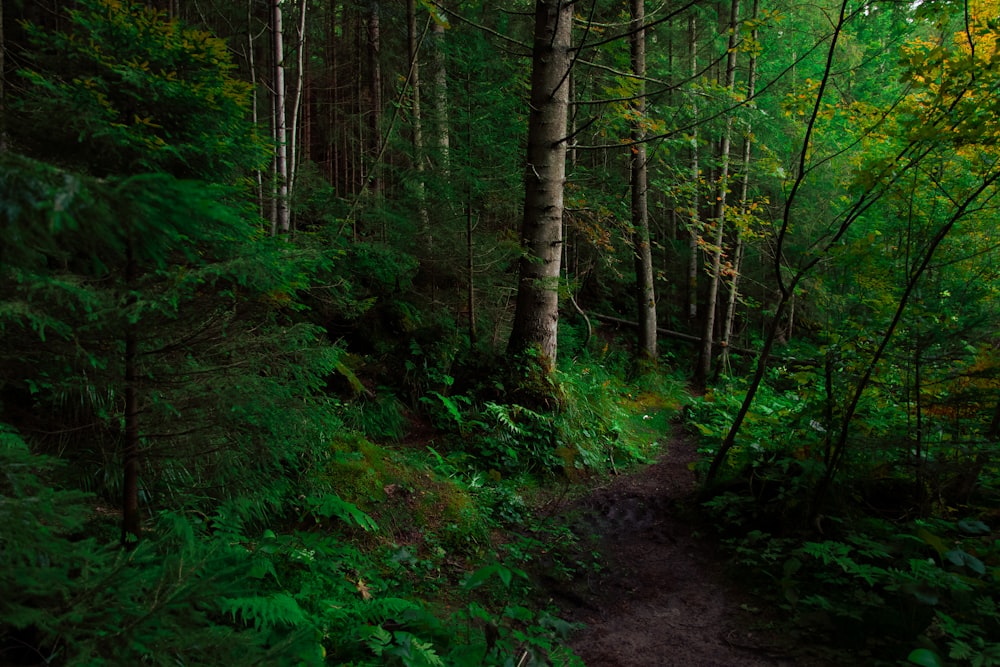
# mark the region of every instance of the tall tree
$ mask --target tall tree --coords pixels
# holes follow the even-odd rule
[[[292,117],[289,135],[288,160],[288,184],[286,196],[291,199],[295,190],[295,184],[301,157],[299,153],[302,146],[308,154],[309,144],[300,134],[299,122],[303,115],[303,96],[307,75],[306,69],[307,27],[307,0],[300,0],[298,8],[299,13],[296,40],[296,54],[295,93],[292,103]],[[308,131],[308,124],[303,129]]]
[[[645,0],[631,0],[631,67],[639,88],[635,91],[634,116],[632,127],[631,193],[631,209],[635,260],[638,333],[638,360],[653,361],[657,356],[657,313],[653,277],[653,266],[648,208],[648,168],[645,138],[646,108],[646,55]]]
[[[566,166],[568,109],[571,65],[572,3],[565,0],[536,0],[527,153],[525,171],[525,195],[521,239],[522,256],[520,260],[516,307],[512,331],[508,344],[508,352],[517,356],[533,349],[540,353],[542,367],[552,370],[557,358],[559,287]]]
[[[286,103],[282,0],[272,0],[272,49],[273,83],[272,99],[273,107],[273,121],[272,128],[275,147],[274,166],[275,195],[272,207],[271,226],[271,234],[288,233],[290,229],[288,149],[287,134],[287,112]]]
[[[742,222],[734,227],[734,246],[732,262],[729,274],[727,307],[720,342],[721,348],[720,365],[724,370],[729,366],[729,348],[734,327],[739,291],[739,279],[744,256],[744,227],[747,223],[750,211],[749,194],[752,141],[752,124],[745,129],[741,163],[740,192],[738,206]],[[751,100],[755,97],[756,85],[759,30],[757,23],[759,12],[759,0],[753,0],[751,13],[750,52],[747,76],[747,100]]]
[[[381,194],[383,185],[379,173],[383,147],[382,126],[382,75],[381,52],[382,45],[381,30],[381,10],[379,0],[369,0],[367,12],[367,34],[368,86],[369,106],[367,110],[370,136],[369,145],[370,154],[367,175],[367,185],[375,195]]]
[[[698,302],[699,248],[699,240],[701,232],[700,212],[701,198],[701,174],[699,162],[699,137],[698,122],[699,104],[696,96],[692,96],[690,104],[693,121],[690,142],[690,207],[687,225],[688,229],[689,253],[687,269],[687,319],[693,325],[697,317]],[[691,81],[695,80],[699,73],[697,19],[693,12],[688,18],[688,51]]]
[[[0,152],[5,151],[7,142],[6,137],[5,104],[6,80],[6,52],[3,3],[0,0]]]
[[[435,139],[440,170],[445,174],[449,173],[450,165],[450,148],[449,101],[448,70],[444,53],[445,39],[445,23],[442,17],[433,16],[431,54],[433,69],[433,118]]]
[[[429,213],[427,207],[425,173],[426,169],[421,101],[420,63],[419,52],[421,40],[417,30],[416,0],[407,0],[407,48],[409,59],[409,72],[410,90],[413,161],[417,177],[415,186],[421,237],[425,253],[432,244]]]
[[[719,174],[716,186],[716,193],[712,215],[713,239],[710,246],[711,262],[708,293],[705,304],[705,313],[701,345],[694,380],[695,386],[703,390],[707,383],[711,370],[713,358],[717,305],[724,247],[726,220],[726,205],[729,187],[729,169],[733,116],[730,112],[726,117],[724,130],[720,140],[719,153]],[[725,99],[732,99],[735,95],[736,57],[737,53],[737,25],[739,10],[739,0],[731,0],[728,24],[728,41],[725,72]]]

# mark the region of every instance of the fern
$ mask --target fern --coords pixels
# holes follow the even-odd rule
[[[251,622],[256,630],[268,630],[279,627],[296,627],[307,621],[307,616],[294,597],[283,591],[265,596],[256,596],[236,598],[223,598],[220,605],[223,611],[230,614],[233,619],[241,618],[245,622]]]
[[[374,519],[352,503],[344,500],[334,493],[329,493],[319,497],[310,497],[305,501],[309,507],[309,512],[315,516],[327,518],[336,517],[348,524],[357,526],[368,532],[378,531],[378,526]]]
[[[510,432],[513,436],[525,436],[527,431],[515,422],[511,415],[512,407],[491,402],[485,403],[486,412]]]

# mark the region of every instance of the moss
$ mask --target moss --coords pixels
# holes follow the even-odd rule
[[[372,517],[383,529],[382,538],[393,542],[410,543],[420,548],[424,540],[431,539],[450,551],[469,553],[485,542],[488,535],[488,524],[469,489],[458,480],[441,476],[429,469],[423,457],[383,448],[359,436],[340,440],[333,446],[333,456],[322,477],[341,498],[356,505]]]

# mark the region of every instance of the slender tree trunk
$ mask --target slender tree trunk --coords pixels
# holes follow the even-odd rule
[[[296,82],[295,89],[295,95],[292,106],[292,120],[289,139],[289,153],[287,197],[291,197],[294,192],[299,160],[299,148],[301,144],[299,136],[299,120],[301,115],[303,103],[302,99],[306,75],[305,67],[306,63],[306,22],[307,0],[300,0],[299,11]]]
[[[247,0],[247,40],[246,44],[247,52],[247,62],[250,76],[251,88],[251,105],[252,123],[255,128],[260,128],[259,99],[257,92],[257,77],[254,46],[253,13],[253,0]],[[264,169],[256,169],[255,173],[257,205],[258,213],[263,221],[265,212],[264,183]]]
[[[434,130],[438,153],[439,171],[446,176],[450,173],[450,137],[448,78],[444,52],[445,30],[441,22],[434,20],[432,27],[432,35],[433,47],[431,51],[433,68],[433,97],[434,101],[433,114]]]
[[[736,309],[739,293],[739,279],[745,251],[745,245],[742,230],[737,228],[734,232],[734,251],[729,276],[726,310],[720,342],[720,367],[728,372],[729,366],[729,355],[735,323]]]
[[[413,159],[417,175],[416,192],[420,233],[420,243],[423,247],[425,257],[429,256],[429,252],[433,245],[433,239],[426,199],[425,168],[425,156],[421,107],[421,99],[419,57],[419,45],[416,21],[416,0],[407,0],[407,39],[410,69],[412,143],[413,147]]]
[[[915,477],[918,487],[922,490],[924,477],[923,428],[922,376],[921,342],[919,334],[915,337],[914,356],[914,367],[915,431],[914,450]]]
[[[735,248],[729,285],[728,300],[723,333],[721,341],[722,346],[720,364],[724,368],[728,368],[729,360],[729,351],[735,320],[736,307],[739,291],[739,281],[744,253],[743,228],[735,227]],[[748,126],[744,141],[741,165],[742,173],[739,209],[745,225],[748,218],[749,206],[749,190],[752,136]],[[748,68],[747,99],[751,99],[755,96],[757,61],[757,52],[753,50],[750,57]],[[751,30],[751,40],[756,45],[759,35],[756,23],[759,12],[759,0],[753,0],[752,11],[752,18],[755,27]]]
[[[468,333],[471,346],[477,343],[477,323],[475,289],[475,244],[474,233],[476,225],[474,210],[473,183],[471,178],[466,178],[466,200],[465,204],[467,247],[466,251],[467,289]],[[466,116],[466,143],[469,156],[474,153],[475,143],[472,86],[472,77],[470,73],[466,80],[466,99],[467,103]]]
[[[5,36],[3,4],[2,0],[0,0],[0,152],[5,152],[7,149],[7,135],[6,131],[5,98],[6,91],[5,72],[6,61],[5,54]]]
[[[548,371],[554,368],[557,356],[558,290],[561,260],[563,203],[567,144],[566,138],[571,60],[571,44],[572,4],[563,0],[536,0],[527,157],[525,177],[525,197],[516,310],[507,352],[518,355],[533,347],[542,354],[541,362]]]
[[[735,443],[738,434],[753,402],[764,376],[771,353],[779,332],[781,318],[798,283],[819,260],[819,255],[805,263],[786,284],[782,275],[783,265],[783,243],[791,224],[792,207],[806,174],[804,166],[814,124],[810,122],[803,138],[800,153],[800,167],[797,172],[796,179],[785,201],[773,265],[775,276],[778,283],[780,296],[775,308],[775,313],[766,331],[764,343],[757,360],[757,365],[740,407],[719,449],[713,458],[706,475],[706,483],[712,483]],[[846,0],[841,3],[839,16],[828,50],[824,72],[810,119],[814,121],[819,112],[832,69],[833,60],[844,23],[847,7]],[[854,210],[840,226],[838,231],[826,245],[827,249],[837,242],[850,227],[854,220],[869,204],[864,196],[854,204]]]
[[[657,340],[656,336],[657,316],[653,277],[653,271],[647,195],[648,190],[647,155],[644,129],[646,106],[645,97],[646,45],[644,23],[645,19],[644,0],[631,0],[631,66],[639,85],[634,106],[636,118],[632,128],[633,141],[631,167],[631,209],[635,260],[638,334],[637,357],[639,361],[654,361],[657,356]]]
[[[698,104],[696,98],[692,98],[691,105],[694,118],[691,141],[690,163],[691,179],[691,206],[689,222],[689,247],[690,253],[688,265],[687,285],[688,319],[692,326],[697,318],[698,300],[698,277],[700,221],[699,217],[700,201],[700,176],[697,122],[698,114]],[[697,29],[696,18],[693,13],[689,18],[688,26],[689,32],[688,39],[690,67],[692,79],[696,76],[698,70],[697,49]]]
[[[341,102],[339,87],[339,65],[337,42],[337,15],[335,11],[330,11],[330,19],[327,28],[327,56],[330,80],[328,97],[327,130],[329,138],[329,178],[336,192],[343,197],[347,191],[346,169],[341,167],[341,159],[344,154],[343,147],[340,142],[342,129],[338,121],[339,106]]]
[[[125,332],[125,354],[124,359],[125,387],[124,391],[125,407],[125,427],[123,453],[123,485],[121,546],[131,549],[136,546],[141,536],[141,519],[139,511],[138,490],[138,461],[140,440],[138,394],[138,339],[137,324],[131,321],[133,313],[129,312]],[[134,242],[130,235],[128,239],[125,280],[129,310],[136,305],[135,289],[138,273],[137,262],[134,255]]]
[[[477,341],[475,285],[475,250],[474,235],[475,223],[470,192],[466,204],[466,262],[467,286],[468,334],[470,344],[474,346]]]
[[[370,143],[371,157],[368,174],[368,186],[373,194],[378,195],[382,193],[382,183],[379,174],[379,163],[382,150],[381,122],[382,102],[381,41],[380,5],[378,0],[369,0],[367,23],[369,71],[369,117]]]
[[[276,189],[275,214],[272,223],[272,235],[289,232],[290,220],[288,204],[288,177],[286,111],[286,102],[284,72],[284,53],[281,0],[273,0],[272,8],[273,12],[272,17],[274,73],[274,106],[275,172]]]
[[[712,261],[708,295],[705,308],[705,317],[699,361],[694,380],[696,387],[703,390],[707,384],[712,368],[718,295],[721,273],[726,221],[726,206],[729,184],[729,166],[733,117],[730,113],[726,119],[725,131],[721,139],[719,172],[713,217],[715,227],[712,251]],[[737,25],[739,10],[739,0],[732,0],[730,7],[728,44],[725,74],[725,89],[731,93],[735,91]]]

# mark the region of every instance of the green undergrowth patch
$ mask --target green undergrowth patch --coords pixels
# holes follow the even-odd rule
[[[580,664],[564,646],[569,627],[554,610],[531,602],[529,577],[493,534],[504,521],[485,512],[502,501],[513,507],[514,491],[496,492],[457,476],[449,477],[413,453],[380,447],[359,437],[337,443],[325,472],[287,506],[285,516],[264,525],[248,521],[239,507],[224,503],[210,516],[163,511],[149,520],[145,538],[129,552],[79,535],[95,503],[93,496],[52,487],[55,460],[31,454],[16,434],[0,431],[0,515],[6,527],[0,538],[0,612],[0,652],[5,662],[110,665],[124,664],[203,665],[234,664],[303,665],[335,664],[424,666],[429,665]]]
[[[1000,665],[1000,528],[987,458],[972,456],[942,434],[953,425],[929,412],[923,416],[923,428],[942,437],[916,445],[906,436],[909,417],[906,407],[880,395],[863,402],[846,440],[839,446],[831,435],[839,407],[822,373],[812,366],[797,370],[777,369],[762,387],[717,481],[704,491],[703,523],[712,527],[729,552],[734,573],[785,614],[782,631],[800,644],[818,646],[829,662],[873,665],[978,666]],[[739,407],[744,386],[735,382],[694,401],[687,412],[688,423],[702,438],[701,452],[710,460]]]
[[[587,356],[569,362],[544,380],[551,384],[549,392],[559,397],[558,404],[543,408],[521,404],[508,397],[517,395],[499,382],[476,393],[463,394],[432,391],[421,398],[421,408],[441,434],[439,452],[449,459],[485,472],[495,481],[525,474],[540,478],[555,475],[574,481],[649,460],[670,431],[669,423],[685,403],[683,384],[651,375],[632,379],[611,359]]]
[[[757,530],[725,540],[731,553],[734,570],[745,583],[749,572],[760,595],[788,613],[787,634],[809,644],[826,643],[832,655],[843,653],[871,665],[992,665],[1000,662],[1000,610],[996,603],[1000,590],[1000,545],[996,528],[976,518],[915,520],[901,525],[874,518],[852,521],[827,518],[823,533],[779,535]]]
[[[381,528],[379,539],[401,542],[418,542],[430,540],[464,556],[475,556],[486,547],[490,522],[474,493],[481,485],[465,481],[457,474],[441,474],[442,468],[432,451],[420,452],[377,445],[358,435],[340,440],[333,448],[333,455],[321,477],[343,499],[356,505],[372,517]]]

